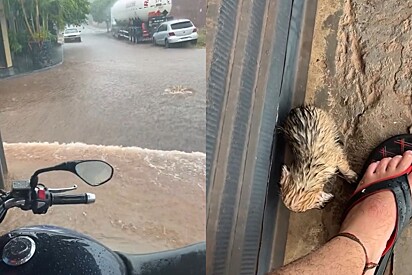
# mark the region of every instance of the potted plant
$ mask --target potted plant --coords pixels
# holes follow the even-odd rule
[[[65,23],[78,23],[84,21],[89,10],[89,4],[88,0],[17,0],[20,5],[20,9],[23,15],[24,22],[29,38],[28,47],[32,57],[34,69],[39,69],[52,65],[52,50],[54,45],[53,42],[57,42],[57,32],[53,28],[54,25],[58,29],[62,29]]]
[[[46,67],[49,65],[51,59],[49,50],[50,46],[50,40],[47,34],[47,24],[45,25],[41,22],[40,11],[41,7],[40,4],[46,2],[41,0],[18,0],[19,2],[29,39],[28,44],[28,48],[32,58],[33,64],[34,69],[38,69]]]

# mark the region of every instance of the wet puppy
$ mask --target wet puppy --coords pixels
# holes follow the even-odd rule
[[[285,124],[281,129],[284,133],[287,140],[292,150],[294,160],[290,167],[283,165],[280,183],[282,198],[284,203],[289,210],[296,212],[303,212],[315,208],[320,209],[329,201],[333,198],[332,194],[324,192],[324,187],[333,177],[339,171],[349,183],[355,182],[357,178],[357,174],[351,170],[347,157],[342,146],[339,142],[339,133],[336,125],[332,117],[326,112],[313,106],[302,106],[294,109],[290,112]]]

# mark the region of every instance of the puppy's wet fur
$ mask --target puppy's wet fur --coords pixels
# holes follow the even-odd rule
[[[303,106],[291,110],[285,123],[281,129],[292,150],[294,160],[290,167],[283,165],[280,183],[280,188],[283,201],[287,208],[295,212],[304,212],[310,209],[320,209],[324,207],[326,203],[332,199],[333,195],[324,191],[324,186],[332,180],[339,171],[347,181],[351,183],[355,182],[357,178],[357,174],[351,169],[340,138],[340,134],[332,117],[325,111],[313,106]]]

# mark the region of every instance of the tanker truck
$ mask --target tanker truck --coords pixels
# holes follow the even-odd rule
[[[159,25],[164,22],[173,19],[169,15],[172,5],[172,0],[119,0],[111,7],[111,29],[113,36],[114,36],[120,39],[128,39],[135,43],[146,41],[151,41],[153,33],[154,33]]]

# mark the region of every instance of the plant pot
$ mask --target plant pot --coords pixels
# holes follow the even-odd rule
[[[36,70],[48,67],[52,65],[53,64],[52,59],[51,52],[52,48],[52,44],[50,40],[46,40],[44,41],[30,41],[29,44],[29,49],[33,63],[33,69]]]

